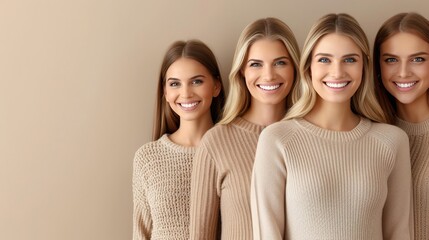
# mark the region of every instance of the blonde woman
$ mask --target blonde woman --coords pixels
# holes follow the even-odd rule
[[[315,23],[311,29],[304,44],[300,65],[301,81],[293,93],[300,97],[286,116],[285,120],[267,127],[260,136],[256,153],[251,192],[253,229],[255,239],[369,239],[374,240],[391,239],[405,240],[413,238],[410,230],[411,188],[411,178],[408,139],[405,133],[397,127],[383,123],[386,118],[374,94],[368,41],[363,31],[354,18],[346,14],[328,14]]]
[[[155,120],[153,131],[153,141],[145,144],[135,154],[133,174],[133,197],[134,202],[133,223],[133,240],[152,239],[166,240],[171,239],[189,239],[189,207],[192,160],[197,146],[205,132],[218,121],[224,101],[224,94],[221,76],[215,56],[206,44],[198,40],[191,40],[187,41],[178,41],[172,44],[165,54],[158,80],[158,90]]]
[[[414,196],[414,209],[415,239],[422,240],[429,238],[429,115],[429,97],[428,93],[429,85],[429,21],[421,15],[416,13],[400,13],[390,18],[382,25],[377,34],[374,46],[374,64],[376,84],[382,106],[391,123],[396,125],[406,132],[410,141],[410,148]]]
[[[195,154],[191,185],[191,217],[190,231],[191,239],[252,239],[252,232],[250,208],[250,179],[258,137],[263,128],[283,118],[292,101],[289,93],[297,81],[297,65],[299,61],[299,49],[293,34],[286,24],[276,18],[265,18],[256,21],[248,25],[242,32],[237,45],[230,77],[230,89],[222,120],[204,136]]]

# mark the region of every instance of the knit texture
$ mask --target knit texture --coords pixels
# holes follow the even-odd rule
[[[190,233],[191,239],[200,240],[216,239],[247,240],[252,240],[250,204],[250,181],[257,141],[260,133],[263,127],[249,122],[239,117],[229,124],[225,125],[218,125],[209,130],[203,138],[195,154],[192,176],[191,191],[191,213]]]
[[[411,164],[413,180],[414,200],[414,224],[415,240],[425,240],[429,239],[429,120],[416,124],[397,119],[397,125],[401,128],[408,134],[410,143]]]
[[[305,240],[311,239],[396,240],[411,240],[411,220],[412,204],[411,175],[408,138],[404,131],[392,125],[374,123],[362,117],[357,126],[350,131],[331,131],[316,126],[301,118],[272,124],[262,132],[258,142],[252,179],[251,197],[254,238],[268,240],[282,239]]]
[[[192,159],[196,149],[192,147],[183,147],[172,142],[165,133],[159,140],[145,144],[136,152],[134,160],[133,179],[134,212],[133,213],[133,239],[138,240],[142,239],[163,240],[173,239],[178,240],[185,240],[189,239],[189,207],[190,185],[192,166]]]

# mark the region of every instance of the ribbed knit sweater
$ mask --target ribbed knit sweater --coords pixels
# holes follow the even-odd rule
[[[250,204],[250,183],[255,151],[258,138],[263,127],[249,122],[239,117],[229,124],[225,125],[218,125],[209,130],[203,138],[196,152],[194,160],[194,165],[192,174],[191,193],[190,233],[191,239],[200,240],[220,239],[242,240],[252,240]]]
[[[185,240],[189,239],[189,209],[190,183],[192,167],[192,161],[195,151],[195,147],[185,147],[173,143],[165,133],[159,140],[147,143],[140,148],[135,154],[133,174],[133,195],[134,199],[133,226],[133,240],[148,239],[152,239],[167,240],[171,239],[180,240]]]
[[[252,177],[251,202],[254,238],[268,240],[284,239],[299,240],[317,239],[354,240],[405,240],[412,239],[412,227],[411,174],[408,137],[403,130],[391,125],[375,123],[362,117],[357,126],[350,131],[331,131],[318,127],[303,119],[299,118],[275,123],[264,130],[259,138]]]
[[[415,226],[414,231],[416,240],[429,240],[429,120],[416,124],[397,119],[397,125],[405,131],[408,135],[410,143],[411,163],[413,181],[414,199],[414,224]]]

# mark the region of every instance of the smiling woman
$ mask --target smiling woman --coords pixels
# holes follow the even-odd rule
[[[381,27],[376,36],[374,47],[374,56],[375,76],[377,89],[380,93],[379,97],[390,123],[397,125],[407,133],[410,141],[410,149],[413,179],[415,239],[420,240],[427,239],[429,235],[429,150],[429,99],[428,91],[429,87],[429,21],[419,14],[415,13],[400,13],[388,19]]]
[[[215,57],[209,48],[202,42],[195,40],[185,42],[179,41],[174,43],[165,54],[158,83],[157,112],[154,129],[154,140],[144,145],[136,152],[134,161],[133,188],[134,205],[133,222],[133,239],[180,239],[187,240],[189,236],[189,210],[190,178],[192,167],[192,160],[196,148],[205,132],[215,124],[219,118],[224,99],[223,87],[218,66]]]
[[[293,105],[283,121],[270,125],[261,132],[257,147],[251,189],[251,204],[254,239],[411,239],[411,177],[408,140],[406,134],[398,128],[384,123],[385,118],[374,94],[373,83],[370,78],[371,68],[368,42],[364,32],[354,18],[346,14],[328,14],[320,19],[311,29],[304,46],[300,66],[301,80],[298,87],[291,91],[300,99]]]
[[[203,138],[195,154],[191,185],[191,214],[190,235],[191,239],[252,239],[252,231],[249,194],[250,190],[250,180],[257,140],[263,128],[283,118],[285,113],[292,103],[289,93],[298,80],[296,72],[299,60],[298,45],[292,32],[286,24],[275,18],[258,19],[246,27],[241,34],[237,44],[230,76],[230,89],[224,112],[223,118],[218,125],[208,131]]]

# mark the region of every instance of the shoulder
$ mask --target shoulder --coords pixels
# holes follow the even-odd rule
[[[395,147],[399,144],[402,144],[404,141],[408,142],[408,137],[406,133],[400,128],[396,126],[388,124],[382,123],[378,123],[372,122],[372,125],[370,131],[370,135],[386,143],[386,144],[393,145],[395,145],[391,147]]]
[[[290,120],[282,120],[278,122],[272,124],[268,126],[263,130],[261,134],[260,139],[276,139],[282,141],[293,136],[299,129],[299,125],[297,124],[296,120],[292,119]]]

